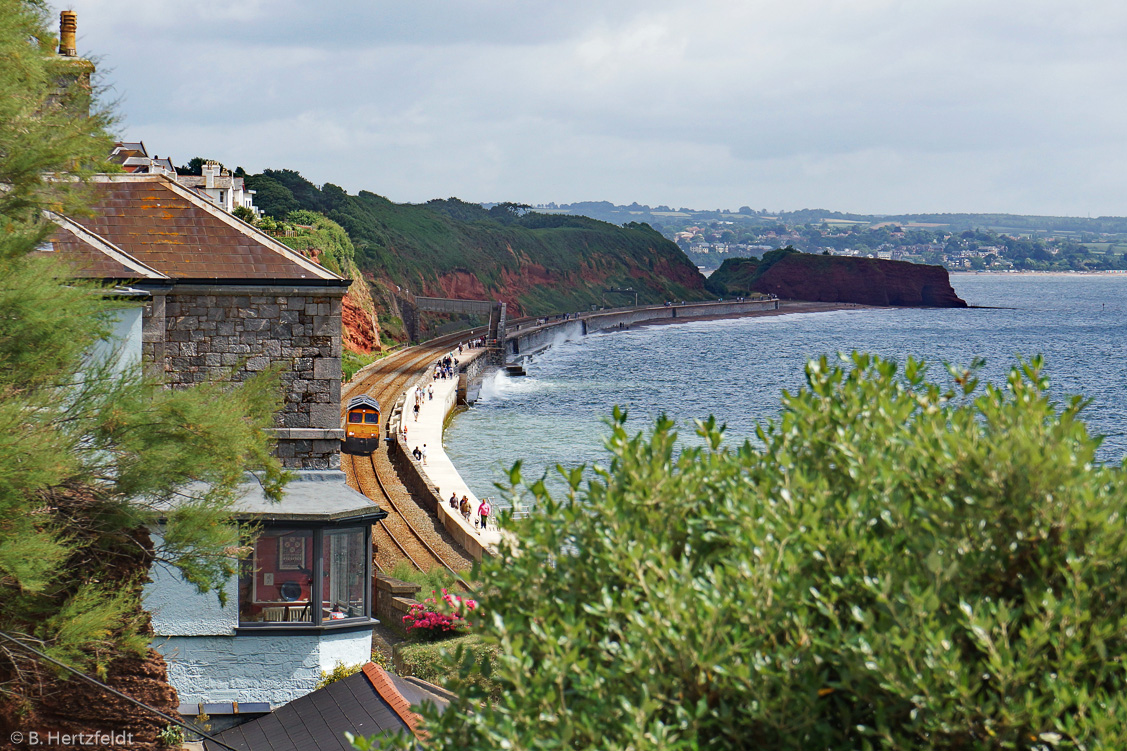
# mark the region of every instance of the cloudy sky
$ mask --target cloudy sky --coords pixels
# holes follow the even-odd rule
[[[373,191],[400,202],[452,196],[475,201],[569,202],[589,199],[705,208],[830,209],[871,213],[983,211],[1085,215],[1127,215],[1127,3],[1117,0],[825,0],[324,0],[75,0],[68,6],[79,12],[79,53],[97,55],[123,115],[122,134],[181,164],[196,154],[254,170],[294,168],[314,182]]]

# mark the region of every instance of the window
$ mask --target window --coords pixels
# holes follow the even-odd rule
[[[365,562],[366,548],[363,528],[326,531],[322,548],[324,584],[321,591],[322,601],[322,616],[324,620],[338,620],[365,615],[366,592],[370,589],[370,585],[365,579]]]
[[[361,527],[317,529],[267,527],[255,542],[253,552],[241,565],[239,595],[239,621],[242,626],[269,625],[314,626],[357,618],[367,619],[370,613],[369,594],[371,586],[369,579],[370,537],[367,525]]]
[[[349,413],[349,423],[363,423],[363,413],[359,411],[353,411]]]
[[[378,424],[379,417],[378,413],[370,412],[364,414],[364,422],[368,424]]]

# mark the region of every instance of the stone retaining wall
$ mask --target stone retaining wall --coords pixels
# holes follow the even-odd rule
[[[376,618],[385,626],[406,637],[402,619],[408,613],[411,606],[418,603],[416,596],[421,588],[420,585],[402,581],[383,574],[376,574],[373,590],[373,612]]]

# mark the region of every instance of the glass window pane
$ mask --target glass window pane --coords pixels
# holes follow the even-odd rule
[[[324,531],[323,554],[322,617],[324,622],[354,617],[368,617],[367,601],[370,584],[366,579],[366,563],[369,552],[364,528]]]
[[[363,413],[359,411],[353,411],[349,413],[349,423],[363,423]]]
[[[370,413],[365,413],[364,418],[365,423],[372,424],[378,424],[379,414],[374,412],[368,412]]]
[[[259,623],[263,622],[310,623],[313,574],[313,534],[311,530],[280,529],[267,529],[255,542],[253,555],[242,561],[240,580],[240,623]]]

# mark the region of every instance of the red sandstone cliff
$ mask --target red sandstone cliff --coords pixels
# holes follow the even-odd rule
[[[882,306],[967,307],[967,303],[957,296],[951,285],[947,271],[943,267],[880,259],[795,254],[785,256],[766,269],[752,285],[752,291],[772,294],[785,299],[824,302],[843,302]]]

